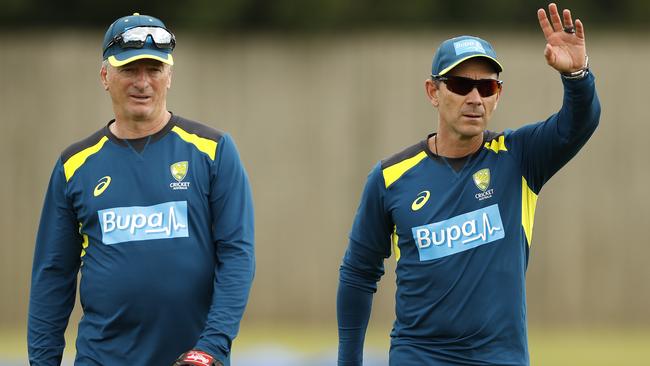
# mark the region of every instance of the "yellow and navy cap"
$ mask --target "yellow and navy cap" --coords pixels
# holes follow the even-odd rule
[[[446,40],[438,48],[434,56],[432,64],[432,76],[442,76],[461,63],[469,59],[479,57],[485,58],[491,61],[498,73],[504,70],[497,58],[496,54],[491,44],[481,38],[465,35]]]
[[[112,41],[118,36],[129,29],[137,27],[159,27],[167,29],[162,21],[154,17],[147,15],[141,15],[135,12],[133,15],[122,17],[118,19],[110,25],[105,34],[102,47],[103,51],[103,59],[108,60],[111,65],[115,67],[121,66],[139,59],[154,59],[173,66],[172,48],[158,48],[153,41],[152,37],[148,36],[144,45],[140,48],[124,48]]]

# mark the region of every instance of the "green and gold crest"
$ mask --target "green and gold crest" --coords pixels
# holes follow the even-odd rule
[[[473,174],[473,179],[476,186],[482,191],[486,191],[490,184],[490,170],[487,168],[478,171]]]
[[[187,173],[188,169],[188,162],[186,161],[181,161],[175,163],[170,166],[171,175],[173,176],[176,181],[181,182],[185,177]]]

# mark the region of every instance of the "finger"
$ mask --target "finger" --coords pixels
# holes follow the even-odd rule
[[[553,33],[553,29],[547,17],[546,13],[544,9],[539,9],[537,13],[540,26],[543,32],[546,39],[548,39],[551,34]]]
[[[549,6],[549,11],[551,22],[552,25],[555,31],[561,31],[563,27],[562,26],[561,18],[560,17],[557,7],[555,3],[550,3]]]
[[[573,27],[573,23],[571,18],[571,14],[570,10],[564,8],[563,13],[564,27]]]
[[[584,42],[585,36],[583,23],[578,19],[576,19],[575,24],[576,29],[576,33],[577,37],[583,40]]]

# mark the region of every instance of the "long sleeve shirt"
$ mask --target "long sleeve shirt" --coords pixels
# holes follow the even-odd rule
[[[390,364],[402,366],[439,365],[528,365],[525,275],[529,256],[537,198],[543,185],[580,150],[595,130],[599,121],[600,107],[595,89],[593,74],[581,80],[564,80],[564,100],[560,111],[543,121],[499,133],[485,131],[483,145],[478,151],[466,158],[464,166],[458,171],[445,159],[429,151],[426,139],[378,163],[370,172],[354,221],[341,267],[337,301],[339,332],[339,365],[361,365],[364,338],[376,285],[384,272],[383,261],[392,254],[397,261],[396,318],[391,336]]]
[[[78,273],[80,273],[79,290],[83,316],[78,327],[75,365],[171,365],[180,354],[193,348],[203,350],[226,364],[248,297],[255,268],[253,203],[248,179],[233,140],[229,135],[198,123],[174,115],[162,130],[147,138],[141,150],[113,135],[107,126],[65,150],[56,162],[46,195],[35,247],[28,321],[28,344],[30,365],[60,365],[64,346],[64,331],[74,304]]]

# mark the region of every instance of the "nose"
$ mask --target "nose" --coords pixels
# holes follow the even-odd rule
[[[466,96],[466,103],[476,105],[482,105],[482,99],[476,87],[474,87]]]
[[[146,70],[143,68],[139,68],[135,76],[135,85],[138,89],[143,90],[146,88],[149,82],[148,76]]]

